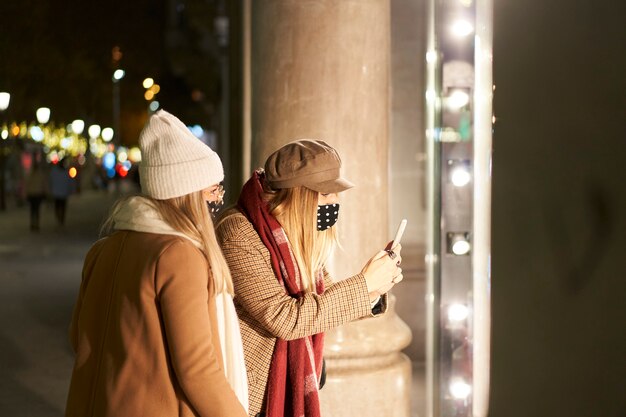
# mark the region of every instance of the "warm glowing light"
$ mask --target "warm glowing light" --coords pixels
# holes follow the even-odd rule
[[[150,89],[153,93],[155,95],[160,92],[160,86],[158,84],[154,84]]]
[[[496,120],[496,117],[494,116],[492,116],[492,124],[495,124]]]
[[[111,141],[114,135],[114,132],[112,128],[108,127],[102,129],[101,136],[102,134],[102,139],[106,142],[107,142]]]
[[[152,101],[149,106],[150,111],[155,112],[159,109],[160,105],[161,104],[157,101]]]
[[[6,92],[0,92],[0,111],[4,111],[5,110],[9,107],[10,101],[10,93]]]
[[[46,107],[41,107],[36,110],[36,117],[37,121],[41,124],[45,124],[49,122],[51,113],[50,109]]]
[[[471,34],[474,30],[472,24],[466,20],[462,19],[458,19],[452,25],[451,29],[454,35],[458,37],[465,37]]]
[[[68,172],[70,178],[75,178],[77,175],[77,169],[75,167],[71,167]]]
[[[11,128],[11,134],[14,136],[18,136],[20,132],[20,127],[16,125],[13,125]]]
[[[471,386],[461,379],[459,378],[451,381],[449,386],[450,392],[454,398],[459,399],[464,399],[468,397],[471,392]]]
[[[431,102],[435,100],[437,96],[435,91],[432,89],[427,89],[425,93],[426,100],[430,102]]]
[[[463,304],[457,303],[449,306],[448,311],[448,320],[454,322],[458,322],[466,320],[469,315],[469,310],[467,306]]]
[[[469,103],[470,98],[468,93],[464,91],[460,90],[453,90],[450,95],[446,99],[446,104],[448,108],[455,110],[461,109]]]
[[[129,160],[136,163],[141,161],[141,152],[139,148],[138,147],[134,147],[129,150],[128,155]]]
[[[147,78],[145,79],[144,79],[142,84],[145,89],[148,89],[153,86],[154,82],[155,81],[151,78]]]
[[[452,244],[452,252],[456,255],[465,255],[469,252],[471,248],[470,244],[467,240],[461,239],[459,239]]]
[[[4,141],[5,140],[8,138],[9,133],[7,129],[3,129],[1,133],[1,137]]]
[[[154,98],[154,94],[151,90],[147,90],[144,94],[144,96],[145,100],[149,101],[153,99]]]
[[[117,157],[118,161],[123,163],[123,162],[127,161],[128,157],[128,155],[126,151],[121,149],[121,150],[118,151],[118,153]]]
[[[77,119],[73,121],[71,125],[72,127],[72,132],[73,132],[79,135],[84,131],[84,127],[85,125],[84,121],[80,119]]]
[[[461,165],[454,168],[452,170],[450,177],[453,184],[458,187],[462,187],[466,185],[470,182],[471,178],[470,173],[466,167]]]
[[[113,79],[114,81],[118,81],[125,77],[125,71],[122,69],[116,69],[113,75]]]
[[[30,130],[30,134],[32,139],[36,142],[41,142],[44,138],[44,133],[40,127],[38,126],[32,126]]]
[[[88,134],[91,139],[95,139],[99,136],[101,131],[101,127],[99,125],[95,124],[88,127]]]

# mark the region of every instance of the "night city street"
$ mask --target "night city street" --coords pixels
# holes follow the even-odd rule
[[[99,225],[115,197],[104,191],[87,191],[71,197],[68,204],[67,223],[63,229],[57,228],[54,222],[52,204],[43,204],[41,230],[37,233],[28,233],[28,206],[11,207],[5,212],[0,213],[0,286],[0,367],[3,376],[0,380],[0,416],[27,416],[50,417],[63,415],[68,386],[74,360],[68,341],[67,330],[79,285],[83,258],[90,245],[97,239]]]

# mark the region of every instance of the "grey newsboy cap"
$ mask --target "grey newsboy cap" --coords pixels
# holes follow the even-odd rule
[[[288,143],[270,155],[265,164],[266,181],[274,189],[292,188],[302,186],[321,193],[337,193],[352,188],[354,184],[340,176],[341,160],[336,150],[323,141],[310,139],[301,139]]]

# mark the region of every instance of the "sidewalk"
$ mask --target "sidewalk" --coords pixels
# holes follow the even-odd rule
[[[0,381],[0,416],[33,416],[42,417],[63,416],[66,396],[74,359],[67,341],[67,330],[79,285],[83,258],[90,245],[97,239],[99,226],[116,196],[103,192],[89,191],[71,197],[68,203],[67,224],[62,230],[54,225],[53,207],[49,204],[42,205],[41,232],[30,233],[28,206],[16,207],[0,213],[0,367],[2,374]]]

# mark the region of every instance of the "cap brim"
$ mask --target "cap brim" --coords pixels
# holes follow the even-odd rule
[[[334,193],[338,193],[354,187],[355,185],[351,182],[343,178],[335,179],[319,183],[313,184],[306,187],[316,191],[325,194]]]

